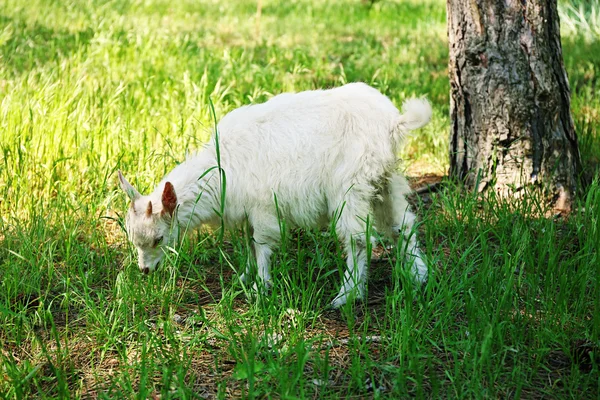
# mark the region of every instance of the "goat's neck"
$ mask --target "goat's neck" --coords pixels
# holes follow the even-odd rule
[[[171,171],[163,180],[162,188],[167,181],[172,183],[174,187],[178,205],[177,218],[179,225],[183,228],[194,229],[205,223],[210,222],[217,217],[215,210],[219,210],[220,183],[218,171],[210,160],[205,159],[202,155],[198,155],[187,160]]]

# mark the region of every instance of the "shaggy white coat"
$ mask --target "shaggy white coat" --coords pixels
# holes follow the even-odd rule
[[[404,196],[410,190],[405,179],[396,172],[398,147],[406,132],[424,126],[431,118],[431,108],[425,100],[413,99],[404,103],[402,115],[388,98],[364,83],[354,83],[333,89],[278,95],[263,104],[244,106],[229,113],[218,124],[220,164],[226,176],[225,201],[223,217],[225,225],[229,227],[246,224],[252,236],[259,280],[258,289],[269,287],[271,282],[269,265],[273,247],[278,245],[280,234],[279,218],[283,218],[287,226],[320,227],[335,218],[337,235],[344,244],[347,255],[347,270],[339,293],[331,305],[338,308],[350,298],[363,298],[367,265],[365,230],[367,218],[374,222],[376,229],[396,240],[399,233],[403,233],[409,241],[411,271],[416,281],[423,282],[427,277],[427,269],[411,230],[415,217],[409,210]],[[169,173],[150,195],[142,196],[119,174],[121,185],[133,202],[126,218],[127,233],[139,252],[139,268],[146,273],[155,269],[163,257],[162,246],[174,244],[181,229],[194,229],[203,224],[220,224],[221,186],[217,165],[217,149],[214,138],[202,151],[189,157]]]

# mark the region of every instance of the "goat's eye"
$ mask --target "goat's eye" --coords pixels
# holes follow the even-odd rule
[[[154,249],[156,247],[162,242],[163,238],[162,236],[160,237],[155,239],[153,245]]]

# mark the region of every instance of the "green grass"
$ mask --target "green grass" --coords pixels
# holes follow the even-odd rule
[[[564,34],[571,35],[577,35],[583,37],[589,41],[596,41],[600,36],[600,0],[583,1],[579,0],[562,0],[559,7],[559,12]]]
[[[377,87],[397,104],[414,95],[427,95],[435,108],[433,122],[409,140],[401,155],[410,174],[445,173],[447,162],[449,124],[445,1],[380,1],[370,8],[357,1],[265,1],[259,22],[254,1],[0,0],[0,398],[140,398],[249,397],[306,398],[372,397],[379,398],[428,397],[470,398],[541,397],[597,398],[599,365],[592,354],[600,348],[600,187],[596,180],[571,216],[546,219],[547,211],[532,193],[512,202],[466,194],[449,184],[440,192],[414,201],[420,218],[419,237],[433,265],[433,277],[421,292],[414,289],[394,253],[372,262],[368,301],[335,313],[324,309],[336,294],[344,262],[335,236],[313,231],[289,233],[274,257],[274,290],[259,302],[250,302],[234,271],[246,263],[247,245],[239,232],[227,232],[223,241],[206,230],[190,235],[155,275],[142,276],[121,224],[127,204],[117,185],[115,170],[122,169],[140,190],[147,193],[172,166],[207,139],[212,125],[209,98],[218,117],[245,103],[264,101],[276,93],[334,86],[359,79]],[[600,76],[600,41],[589,32],[563,22],[563,48],[584,165],[592,175],[599,164]],[[561,3],[563,15],[573,16],[580,3]],[[593,15],[586,7],[583,21]]]

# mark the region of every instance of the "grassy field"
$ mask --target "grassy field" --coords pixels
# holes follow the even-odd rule
[[[334,234],[290,231],[274,258],[274,290],[260,302],[249,302],[235,272],[245,261],[247,247],[239,232],[228,232],[223,240],[205,230],[189,236],[156,274],[142,276],[121,224],[127,203],[117,184],[116,170],[121,168],[140,190],[147,193],[173,165],[208,138],[211,125],[209,98],[220,116],[243,104],[264,101],[274,94],[364,81],[380,89],[399,105],[408,96],[427,95],[435,109],[432,123],[409,139],[402,153],[404,167],[416,186],[446,172],[449,123],[445,2],[441,0],[380,1],[371,8],[357,0],[264,2],[259,17],[255,1],[179,0],[0,0],[0,398],[334,398],[345,397],[402,398],[406,397],[457,398],[597,398],[600,383],[597,353],[600,347],[600,186],[592,183],[571,216],[551,217],[533,193],[513,202],[467,194],[448,184],[439,192],[412,199],[420,219],[419,238],[432,264],[433,276],[422,291],[415,292],[394,252],[375,256],[370,272],[368,301],[334,312],[324,309],[337,292],[344,261]],[[600,2],[561,3],[564,55],[572,91],[573,113],[584,161],[590,175],[597,174],[600,155]]]

